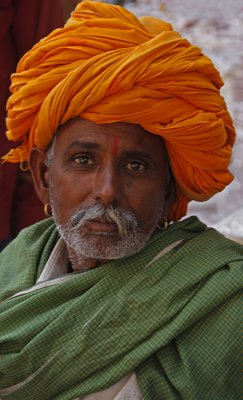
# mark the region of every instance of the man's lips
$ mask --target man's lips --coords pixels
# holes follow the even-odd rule
[[[113,222],[111,222],[105,219],[94,219],[96,220],[91,220],[86,223],[85,226],[85,230],[87,230],[89,232],[100,232],[116,234],[118,232],[117,225]]]

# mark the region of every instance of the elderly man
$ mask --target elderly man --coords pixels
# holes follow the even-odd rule
[[[239,292],[241,285],[240,272],[243,262],[242,246],[231,241],[193,217],[179,221],[186,213],[189,200],[204,201],[223,189],[233,178],[228,170],[235,134],[231,118],[219,91],[222,81],[211,61],[164,22],[150,17],[137,18],[121,7],[87,1],[78,5],[65,26],[51,33],[22,58],[12,79],[12,95],[8,102],[8,139],[23,142],[4,158],[11,162],[29,163],[36,189],[45,209],[53,217],[25,229],[2,253],[0,261],[0,278],[1,292],[0,321],[1,331],[0,398],[12,400],[126,399],[163,400],[186,399],[235,400],[240,398],[239,355]]]

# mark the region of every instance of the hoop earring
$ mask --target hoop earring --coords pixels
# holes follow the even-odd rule
[[[156,227],[160,230],[165,230],[169,227],[169,223],[166,217],[163,217],[161,221],[157,222]]]
[[[44,213],[46,217],[51,217],[50,209],[51,210],[49,203],[46,203],[44,206]]]

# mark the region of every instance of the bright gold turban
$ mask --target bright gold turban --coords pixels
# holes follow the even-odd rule
[[[172,29],[170,25],[152,17],[137,18],[122,7],[96,2],[82,1],[76,8],[64,27],[53,32],[34,46],[19,62],[16,73],[12,75],[11,94],[8,102],[7,135],[10,140],[22,141],[22,145],[13,150],[4,159],[8,161],[16,162],[28,160],[29,151],[34,146],[47,149],[59,125],[77,116],[100,124],[122,121],[134,124],[139,124],[148,131],[161,136],[165,141],[169,156],[171,166],[177,185],[177,200],[170,212],[170,219],[177,219],[185,215],[189,200],[205,201],[229,184],[233,178],[227,168],[230,162],[235,135],[232,121],[219,90],[223,83],[222,79],[212,63],[197,47],[193,46]]]

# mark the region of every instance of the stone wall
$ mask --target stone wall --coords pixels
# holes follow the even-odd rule
[[[235,176],[234,182],[221,193],[204,203],[192,202],[189,208],[189,214],[195,214],[208,224],[218,227],[228,235],[243,238],[243,4],[242,0],[223,0],[219,1],[213,0],[185,0],[181,1],[177,0],[137,0],[136,2],[126,3],[126,7],[138,15],[154,15],[171,23],[173,27],[194,44],[202,48],[203,52],[211,58],[219,70],[225,82],[222,92],[234,120],[237,132],[237,139],[234,152],[231,170]]]

